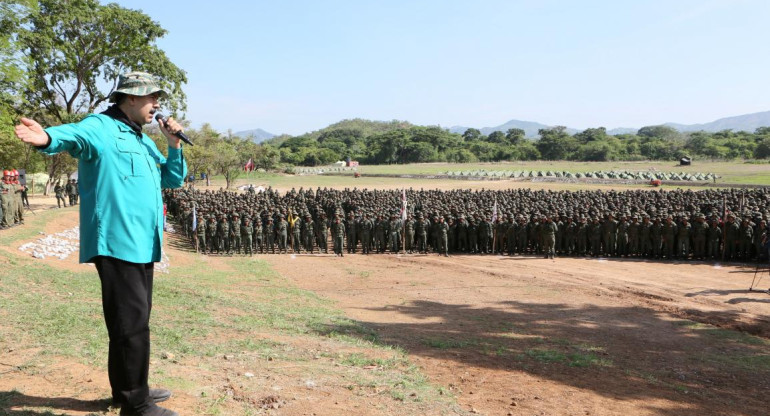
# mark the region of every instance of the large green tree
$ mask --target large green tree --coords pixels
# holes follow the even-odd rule
[[[185,72],[172,63],[155,42],[167,33],[159,24],[140,11],[123,8],[115,4],[102,5],[96,0],[39,0],[39,9],[31,9],[18,29],[19,46],[26,59],[26,73],[29,78],[29,84],[25,96],[32,110],[44,109],[59,122],[64,122],[68,114],[93,112],[105,102],[116,86],[118,75],[131,70],[149,72],[157,76],[161,84],[171,95],[165,104],[173,111],[184,110],[184,96],[181,86],[188,81]]]
[[[577,149],[577,140],[568,134],[565,126],[556,126],[556,127],[545,129],[539,129],[540,140],[535,144],[543,159],[550,160],[562,160],[567,159],[573,156],[573,152]]]
[[[185,72],[172,63],[155,42],[167,33],[159,24],[140,11],[123,8],[115,4],[102,5],[98,0],[39,0],[35,1],[6,1],[15,13],[15,24],[6,35],[14,41],[11,55],[15,57],[23,78],[16,86],[19,99],[15,104],[17,111],[37,119],[46,125],[56,125],[78,120],[84,115],[104,107],[109,96],[116,87],[118,75],[130,71],[147,71],[157,76],[161,84],[171,95],[163,104],[173,113],[185,109],[182,86],[187,80]],[[65,153],[46,159],[46,167],[52,181],[59,176],[75,169],[73,160]]]

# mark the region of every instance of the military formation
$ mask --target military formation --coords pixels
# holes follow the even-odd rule
[[[767,222],[770,215],[770,188],[702,190],[559,191],[522,189],[498,190],[422,190],[294,189],[283,194],[270,188],[260,194],[251,188],[245,193],[184,189],[164,193],[170,213],[180,224],[183,231],[197,251],[209,254],[300,253],[334,253],[339,256],[355,253],[435,253],[441,255],[464,254],[534,255],[550,258],[560,256],[626,257],[631,258],[730,261],[766,260]]]
[[[11,170],[3,170],[2,182],[0,182],[0,229],[6,229],[16,225],[24,224],[24,202],[26,195],[27,188],[19,182],[19,174],[17,170],[13,169]],[[29,204],[27,200],[26,204]]]

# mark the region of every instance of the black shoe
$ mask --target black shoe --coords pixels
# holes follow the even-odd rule
[[[149,389],[149,397],[153,403],[158,403],[163,402],[167,400],[172,396],[172,391],[165,389]],[[112,403],[114,407],[122,407],[122,401],[118,398],[113,397]]]
[[[153,404],[148,408],[142,411],[138,411],[128,410],[121,409],[120,415],[123,416],[180,416],[177,412],[158,406]]]

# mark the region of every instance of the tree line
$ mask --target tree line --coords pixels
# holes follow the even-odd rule
[[[605,127],[591,128],[570,135],[564,126],[540,129],[536,139],[526,138],[524,130],[515,128],[483,135],[478,129],[470,128],[460,135],[437,126],[429,127],[411,125],[405,122],[376,122],[356,119],[343,121],[321,131],[293,137],[286,136],[272,139],[266,143],[278,146],[282,163],[293,165],[312,166],[322,165],[347,158],[366,164],[400,164],[426,162],[491,162],[525,160],[572,160],[576,161],[653,160],[676,160],[684,156],[712,159],[770,159],[770,127],[763,127],[751,132],[725,130],[713,133],[703,131],[682,133],[671,127],[663,125],[642,127],[636,133],[609,135]],[[392,127],[386,131],[367,133],[375,130],[371,125]]]

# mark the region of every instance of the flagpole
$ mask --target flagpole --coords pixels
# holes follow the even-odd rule
[[[405,188],[402,188],[402,213],[401,217],[402,223],[402,228],[401,232],[402,236],[402,254],[406,254],[405,243],[405,222],[407,215],[406,211],[407,207],[406,199]]]
[[[492,253],[495,254],[496,248],[497,226],[496,228],[497,212],[497,206],[496,195],[493,210],[492,222],[491,226],[493,227],[493,240]]]
[[[722,243],[723,247],[722,254],[722,259],[723,263],[725,261],[726,243],[725,236],[726,238],[726,196],[723,196],[723,209],[722,224],[723,228],[722,233]]]

